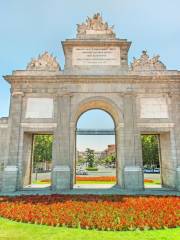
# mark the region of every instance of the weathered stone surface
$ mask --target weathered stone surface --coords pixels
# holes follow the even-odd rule
[[[176,184],[176,188],[179,192],[180,190],[180,167],[177,167],[176,172],[177,177]]]
[[[131,70],[134,71],[161,71],[166,70],[166,66],[159,60],[160,56],[159,55],[155,56],[154,57],[150,59],[148,53],[147,55],[147,51],[142,51],[142,54],[140,58],[138,59],[135,58],[133,59],[133,63],[131,65]]]
[[[17,166],[6,166],[4,169],[3,175],[3,179],[2,190],[4,192],[15,192],[17,189],[17,184],[18,170]]]
[[[7,161],[7,157],[8,141],[7,142],[8,138],[8,118],[0,118],[0,191],[2,187],[3,176],[4,166]]]
[[[32,59],[30,63],[27,66],[27,70],[40,71],[58,71],[60,70],[60,66],[55,57],[54,57],[47,52],[46,52],[41,55],[39,55],[37,59]]]
[[[53,107],[54,109],[53,103],[53,99],[51,98],[28,98],[27,101],[26,118],[35,118],[33,119],[40,118],[52,118],[53,116]]]
[[[152,98],[148,97],[142,97],[140,100],[140,112],[141,110],[140,117],[143,118],[162,118],[167,118],[169,117],[168,110],[168,105],[166,101],[166,98],[162,97],[156,97]]]
[[[56,191],[64,189],[70,189],[70,170],[69,166],[63,165],[59,165],[61,166],[55,166],[52,173],[52,189]]]
[[[97,65],[95,66],[104,65],[119,66],[120,64],[120,48],[118,47],[75,47],[73,48],[72,61],[72,65],[81,66],[86,66]]]
[[[135,166],[127,166],[126,168],[125,166],[124,173],[124,177],[125,189],[132,190],[141,190],[145,187],[144,186],[143,169],[141,167]]]
[[[113,26],[111,27],[109,26],[107,22],[104,22],[99,12],[91,18],[87,17],[86,22],[81,24],[77,24],[77,38],[84,39],[101,38],[99,39],[106,38],[104,39],[111,38],[111,39],[115,38],[115,34],[113,30]]]

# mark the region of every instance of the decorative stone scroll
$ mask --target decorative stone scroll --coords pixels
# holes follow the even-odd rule
[[[39,55],[37,59],[32,59],[30,63],[27,66],[27,70],[40,71],[58,71],[60,70],[60,66],[55,57],[54,58],[52,54],[51,56],[48,52],[46,52],[41,55]]]
[[[98,36],[99,34],[100,38],[102,35],[108,36],[111,38],[115,38],[115,34],[113,31],[114,26],[112,26],[110,27],[107,22],[104,22],[100,13],[96,13],[98,14],[93,14],[95,15],[91,18],[88,17],[86,20],[86,22],[81,24],[77,24],[77,38],[82,38],[87,36],[91,37],[94,35]]]
[[[152,58],[150,58],[146,51],[142,51],[142,54],[139,59],[133,58],[133,62],[131,64],[131,70],[134,71],[159,71],[166,70],[166,66],[159,60],[160,56],[159,55],[155,56]]]

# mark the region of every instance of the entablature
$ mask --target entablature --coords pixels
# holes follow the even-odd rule
[[[34,83],[48,83],[46,84],[53,83],[101,83],[140,83],[162,83],[169,82],[180,83],[180,71],[170,71],[169,74],[155,75],[135,75],[131,74],[125,75],[73,75],[55,74],[51,74],[45,75],[47,74],[40,75],[42,74],[31,75],[26,72],[28,71],[17,71],[11,75],[7,75],[3,78],[11,84],[14,82],[28,82],[33,84]]]

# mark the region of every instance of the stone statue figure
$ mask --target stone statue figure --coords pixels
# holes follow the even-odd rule
[[[141,55],[139,59],[133,58],[133,62],[131,64],[131,70],[134,71],[157,71],[166,70],[166,66],[159,60],[160,57],[161,56],[157,55],[152,58],[151,59],[145,50],[143,50]]]
[[[47,52],[46,52],[41,55],[39,55],[37,59],[32,59],[30,63],[27,66],[27,70],[39,70],[50,71],[48,70],[53,71],[59,71],[60,69],[60,67],[55,57],[54,57]]]
[[[97,34],[103,33],[101,34],[112,35],[110,36],[115,37],[115,33],[113,31],[114,26],[108,26],[108,23],[103,21],[102,16],[101,17],[100,13],[96,13],[92,18],[88,17],[87,16],[86,22],[81,24],[77,24],[77,35],[81,35],[94,34],[99,33]]]

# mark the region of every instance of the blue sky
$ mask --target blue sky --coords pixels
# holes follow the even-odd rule
[[[169,69],[180,69],[180,49],[179,45],[180,41],[180,13],[179,15],[180,4],[179,0],[121,0],[74,0],[9,0],[0,0],[0,116],[8,116],[9,106],[9,85],[4,81],[2,75],[11,74],[12,70],[19,69],[25,69],[27,64],[32,57],[36,57],[41,53],[47,50],[56,56],[62,68],[64,64],[64,57],[61,45],[61,41],[67,38],[74,38],[76,33],[76,24],[85,21],[87,16],[92,16],[95,12],[100,12],[105,20],[111,25],[115,25],[115,31],[118,38],[126,38],[133,42],[129,52],[129,61],[131,61],[133,56],[138,57],[143,49],[148,49],[149,55],[160,54],[162,62],[166,64]]]
[[[107,112],[97,109],[94,109],[86,112],[82,114],[77,123],[77,128],[82,129],[114,129],[115,127],[114,122],[112,118]],[[115,144],[115,136],[111,135],[105,136],[107,135],[101,135],[95,136],[91,135],[87,136],[82,135],[78,135],[77,138],[77,148],[79,151],[83,151],[87,148],[93,149],[97,151],[102,151],[106,149],[108,144]]]

